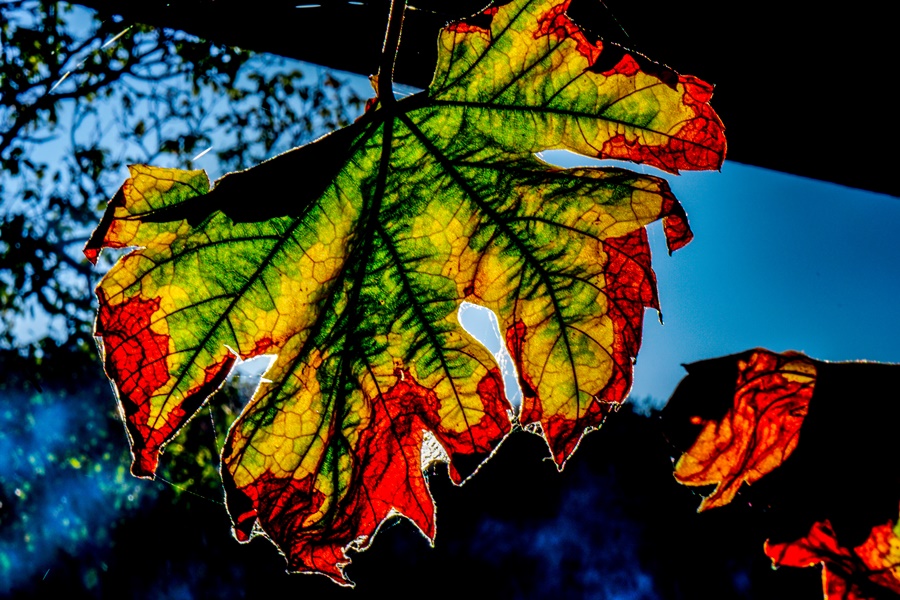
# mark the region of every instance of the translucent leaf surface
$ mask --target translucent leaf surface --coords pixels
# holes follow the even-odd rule
[[[829,600],[866,600],[884,596],[887,591],[900,595],[900,535],[894,521],[874,527],[864,543],[854,548],[843,547],[829,521],[815,523],[807,536],[796,541],[785,543],[765,543],[765,552],[772,560],[773,566],[806,567],[821,565],[824,597]]]
[[[814,391],[816,370],[813,361],[796,353],[780,355],[759,349],[738,360],[733,405],[723,418],[715,420],[694,416],[690,422],[702,428],[695,442],[676,464],[675,477],[680,483],[692,486],[716,485],[716,489],[702,500],[700,510],[726,505],[733,499],[742,483],[752,484],[782,464],[797,447],[801,427]]]
[[[431,539],[435,535],[434,508],[422,470],[423,444],[436,442],[449,461],[451,478],[460,483],[488,457],[517,422],[541,430],[560,468],[588,429],[596,427],[629,390],[645,307],[658,307],[645,225],[662,218],[670,251],[692,239],[685,215],[663,179],[613,168],[560,169],[540,161],[534,153],[559,147],[596,157],[625,159],[669,170],[719,168],[726,152],[722,126],[708,104],[711,86],[589,39],[565,16],[566,3],[555,0],[518,0],[483,14],[479,24],[455,23],[442,31],[435,80],[426,91],[397,102],[375,102],[355,124],[245,172],[225,176],[211,192],[205,174],[139,166],[117,194],[85,251],[93,259],[102,247],[139,247],[119,261],[100,283],[96,332],[103,340],[106,369],[116,385],[133,446],[135,474],[153,476],[161,448],[223,380],[235,360],[273,353],[277,358],[230,433],[223,454],[223,477],[238,539],[264,532],[284,551],[291,570],[321,572],[344,584],[348,549],[366,547],[383,519],[399,512]],[[520,415],[513,415],[494,359],[456,320],[463,300],[495,310],[524,391]]]

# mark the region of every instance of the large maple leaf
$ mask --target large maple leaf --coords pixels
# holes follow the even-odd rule
[[[226,176],[210,191],[205,173],[134,166],[85,250],[93,260],[102,247],[140,247],[123,257],[100,282],[96,334],[102,338],[106,372],[114,380],[132,443],[135,475],[153,476],[162,447],[223,381],[236,358],[277,355],[264,380],[231,430],[223,452],[223,477],[238,539],[264,532],[287,554],[291,571],[318,571],[346,584],[347,549],[366,547],[382,521],[396,512],[410,518],[429,539],[435,535],[434,508],[422,470],[423,462],[445,455],[454,481],[461,482],[490,455],[516,422],[541,430],[561,467],[586,431],[597,426],[629,390],[644,308],[658,306],[645,225],[662,218],[671,251],[692,238],[684,213],[663,179],[615,168],[559,169],[539,160],[534,153],[560,147],[591,156],[629,160],[668,170],[719,168],[726,152],[722,125],[708,104],[712,87],[585,36],[566,15],[567,1],[518,0],[483,13],[478,24],[459,23],[442,30],[437,71],[428,90],[400,101],[382,98],[351,126],[245,172]],[[488,351],[460,327],[456,313],[463,299],[495,310],[524,390],[520,414],[513,417],[497,366]]]
[[[895,387],[900,366],[869,363],[827,363],[793,352],[779,354],[760,349],[686,366],[689,372],[662,413],[670,441],[683,452],[675,466],[675,479],[688,486],[716,486],[701,502],[699,511],[732,503],[743,483],[751,487],[743,490],[747,503],[766,509],[767,540],[763,548],[775,566],[804,567],[822,565],[824,596],[830,600],[860,600],[900,594],[900,478],[893,467],[900,406],[888,391]],[[863,401],[877,410],[862,411]]]

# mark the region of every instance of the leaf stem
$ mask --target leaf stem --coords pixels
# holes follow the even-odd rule
[[[378,80],[378,96],[382,106],[392,105],[395,101],[393,90],[393,73],[397,50],[399,45],[407,0],[391,0],[387,29],[379,67]]]

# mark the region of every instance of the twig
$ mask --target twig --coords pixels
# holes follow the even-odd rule
[[[380,62],[378,77],[378,96],[382,106],[387,107],[395,102],[393,91],[393,71],[400,39],[406,4],[406,0],[391,0],[391,4],[386,34]]]

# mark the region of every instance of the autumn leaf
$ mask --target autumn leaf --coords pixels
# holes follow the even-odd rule
[[[232,426],[223,453],[223,476],[236,535],[241,541],[263,532],[286,554],[291,571],[318,571],[344,584],[348,549],[364,549],[384,519],[401,513],[431,539],[435,534],[434,507],[422,469],[429,462],[444,457],[457,484],[473,473],[517,423],[541,430],[560,468],[586,431],[597,426],[629,390],[645,307],[658,307],[645,225],[662,218],[670,251],[692,239],[685,215],[663,179],[615,168],[558,169],[535,157],[542,150],[563,148],[594,157],[629,160],[671,171],[719,168],[726,148],[721,123],[708,104],[711,86],[589,38],[566,16],[567,1],[516,0],[469,22],[450,25],[440,34],[438,67],[428,90],[397,102],[382,95],[355,124],[249,170],[224,177],[211,191],[205,173],[134,165],[84,252],[94,260],[101,248],[139,247],[120,259],[99,284],[96,333],[102,340],[106,372],[115,383],[134,451],[133,473],[153,477],[162,448],[221,383],[236,360],[268,354],[277,356],[240,418]],[[524,389],[520,414],[513,416],[495,360],[458,324],[457,310],[464,299],[495,311]]]
[[[814,524],[807,536],[794,542],[774,544],[767,542],[764,547],[765,552],[772,560],[773,566],[806,567],[822,565],[822,578],[824,595],[827,600],[867,600],[883,596],[886,590],[900,595],[900,528],[895,520],[873,527],[869,536],[862,544],[854,548],[847,548],[841,545],[828,520]]]
[[[722,419],[705,419],[699,415],[691,417],[691,424],[702,427],[695,442],[680,458],[675,467],[675,479],[687,486],[716,485],[716,489],[702,500],[699,510],[723,506],[731,502],[742,483],[752,484],[781,465],[793,452],[799,442],[799,433],[814,391],[816,371],[814,363],[806,357],[797,353],[777,354],[758,349],[737,360],[737,378],[733,392],[734,404]]]
[[[675,479],[688,486],[716,486],[701,501],[700,510],[725,506],[733,500],[744,482],[752,487],[740,491],[748,504],[765,509],[767,528],[764,550],[776,566],[805,567],[822,565],[824,596],[830,600],[875,598],[887,593],[900,593],[900,539],[897,515],[900,508],[900,477],[894,472],[895,428],[900,416],[900,406],[890,391],[895,386],[900,366],[871,363],[827,363],[793,352],[779,354],[760,349],[685,366],[689,372],[663,411],[664,427],[672,444],[682,453],[675,466]],[[867,402],[873,410],[862,410]]]

